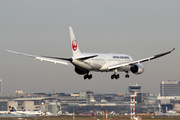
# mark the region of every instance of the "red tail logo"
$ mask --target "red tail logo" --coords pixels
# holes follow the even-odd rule
[[[72,48],[75,52],[77,48],[77,43],[75,39],[73,39],[72,42]]]

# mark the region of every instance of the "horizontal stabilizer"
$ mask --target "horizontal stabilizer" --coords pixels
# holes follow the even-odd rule
[[[82,54],[82,55],[75,57],[73,57],[73,59],[84,60],[96,57],[99,55],[90,55]]]
[[[41,56],[43,57],[55,59],[58,59],[67,61],[71,61],[71,59],[67,58],[54,57],[46,56]]]
[[[92,55],[94,56],[90,56],[79,58],[80,60],[84,60],[88,59],[99,56],[97,55]]]

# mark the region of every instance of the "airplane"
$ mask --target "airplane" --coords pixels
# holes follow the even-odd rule
[[[137,60],[134,61],[131,56],[124,54],[117,54],[93,53],[83,53],[81,52],[73,31],[72,27],[69,27],[71,43],[71,47],[73,55],[72,57],[68,58],[55,57],[45,56],[39,56],[33,55],[17,52],[10,50],[7,49],[7,51],[17,54],[26,56],[41,60],[42,61],[47,61],[62,64],[66,65],[70,65],[74,66],[74,69],[76,73],[80,75],[84,75],[84,79],[90,79],[92,78],[92,74],[89,74],[90,71],[101,72],[113,72],[115,73],[111,75],[111,79],[117,79],[121,76],[118,74],[117,73],[118,71],[126,73],[125,78],[129,78],[129,74],[128,74],[130,71],[135,74],[142,74],[144,71],[144,66],[140,63],[148,61],[161,57],[170,53],[176,49],[174,48],[167,52],[166,52],[149,57],[143,59]]]
[[[176,111],[168,110],[168,107],[166,105],[166,112],[164,113],[159,113],[156,115],[164,115],[173,116],[177,116],[177,112]]]
[[[166,105],[166,113],[176,114],[177,112],[173,110],[168,110],[168,107]]]
[[[14,108],[14,107],[9,106],[9,111],[0,111],[0,114],[20,114],[17,112],[16,111]]]
[[[29,115],[29,114],[32,115],[42,115],[42,112],[40,111],[27,111],[23,108],[25,107],[22,107],[22,111],[19,111],[19,113]]]
[[[17,111],[13,108],[15,107],[10,107],[9,105],[10,113],[13,114],[21,114],[25,115],[23,114],[28,115],[34,115],[34,116],[38,115],[42,115],[42,112],[40,111],[27,111],[23,108],[25,107],[22,107],[21,111]]]
[[[2,114],[6,116],[7,117],[15,117],[13,116],[18,117],[16,116],[20,117],[27,116],[29,117],[40,116],[43,114],[41,111],[25,111],[25,110],[22,106],[22,111],[16,111],[14,107],[9,106],[9,111],[0,111],[0,114]]]

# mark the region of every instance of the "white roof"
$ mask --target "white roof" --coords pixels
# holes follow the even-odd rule
[[[41,100],[51,98],[53,97],[39,97],[37,98],[18,98],[14,100],[17,101],[28,101],[37,100]]]

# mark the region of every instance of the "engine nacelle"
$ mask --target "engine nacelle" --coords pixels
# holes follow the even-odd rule
[[[83,75],[89,72],[84,70],[83,70],[76,67],[75,68],[75,72],[78,74]]]
[[[132,73],[136,74],[140,74],[144,72],[144,68],[142,64],[138,63],[136,64],[132,67],[130,68],[132,69],[130,69]]]

